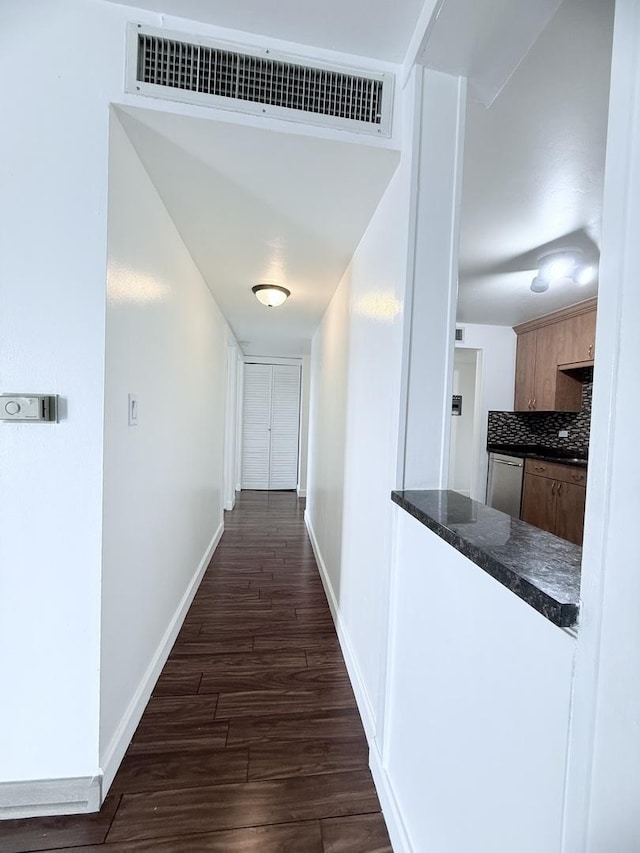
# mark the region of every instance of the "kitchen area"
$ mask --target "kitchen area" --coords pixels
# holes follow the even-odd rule
[[[583,540],[588,467],[598,291],[604,170],[607,130],[612,5],[565,0],[555,18],[495,101],[487,108],[472,102],[467,107],[458,266],[458,285],[452,395],[448,489],[579,546]]]
[[[489,455],[486,504],[578,545],[582,543],[584,522],[594,357],[597,301],[595,297],[513,328],[517,336],[514,398],[513,411],[490,411],[488,415],[486,451]]]

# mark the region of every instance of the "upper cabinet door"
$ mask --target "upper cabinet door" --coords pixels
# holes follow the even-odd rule
[[[554,323],[537,329],[537,344],[535,372],[535,381],[532,407],[534,411],[555,411],[557,406],[556,394],[558,382],[558,376],[559,324]]]
[[[577,412],[581,410],[582,396],[582,385],[580,372],[574,369],[593,364],[595,352],[596,298],[594,298],[514,327],[517,337],[516,374],[514,404],[514,411],[543,411]]]
[[[535,394],[535,384],[537,337],[536,330],[518,335],[517,343],[514,411],[533,411],[533,401]]]
[[[560,365],[590,363],[594,361],[595,352],[596,310],[594,309],[588,312],[569,318],[562,323],[563,331],[558,364]]]

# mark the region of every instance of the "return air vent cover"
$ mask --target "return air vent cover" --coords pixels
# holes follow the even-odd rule
[[[464,328],[462,327],[456,327],[455,330],[455,341],[458,342],[464,342]]]
[[[393,75],[327,65],[310,64],[301,58],[274,54],[267,50],[239,50],[234,46],[203,39],[191,40],[182,35],[135,25],[130,26],[126,91],[206,106],[212,106],[274,117],[344,128],[386,136],[390,135]]]

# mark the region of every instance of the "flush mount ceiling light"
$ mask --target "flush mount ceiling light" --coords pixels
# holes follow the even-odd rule
[[[542,293],[549,289],[550,284],[566,280],[579,285],[585,285],[594,281],[597,274],[597,267],[593,264],[583,263],[582,258],[583,253],[580,249],[568,248],[546,253],[538,258],[539,269],[530,286],[531,290],[536,293]]]
[[[276,307],[284,303],[290,295],[290,291],[282,286],[266,284],[252,286],[252,290],[259,302],[268,307]]]

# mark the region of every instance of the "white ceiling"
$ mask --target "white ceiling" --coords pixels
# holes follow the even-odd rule
[[[404,58],[418,19],[424,0],[326,0],[320,3],[313,0],[111,0],[122,4],[202,22],[222,27],[289,41],[322,49],[343,52],[393,62],[401,62]]]
[[[613,10],[613,0],[566,0],[489,109],[471,101],[467,113],[461,227],[458,321],[512,325],[594,295],[597,286],[579,288],[575,285],[553,286],[544,294],[533,294],[529,288],[539,254],[546,248],[576,246],[597,259],[600,240]]]
[[[425,61],[462,63],[474,81],[472,95],[489,101],[501,90],[489,109],[471,100],[467,112],[460,250],[458,321],[513,325],[592,295],[597,287],[555,286],[542,295],[528,289],[541,251],[571,244],[597,259],[600,235],[613,8],[614,0],[565,0],[527,53],[531,40],[552,12],[557,0],[541,0],[517,27],[508,13],[515,0],[442,0],[420,55]],[[247,352],[286,355],[306,350],[309,339],[397,163],[397,154],[377,149],[140,110],[123,110],[122,121],[194,258]],[[402,58],[423,0],[366,0],[328,1],[320,7],[307,2],[246,0],[126,0],[157,11],[348,52],[398,59]],[[250,285],[267,279],[290,285],[294,295],[282,310],[272,311],[266,328],[264,311],[250,295]],[[487,14],[466,29],[462,24],[478,4]],[[460,35],[462,47],[444,51],[454,32]],[[511,33],[519,49],[505,48]]]
[[[377,206],[399,160],[399,153],[389,150],[135,108],[118,108],[119,117],[193,258],[247,355],[298,356],[309,351],[310,339]],[[261,282],[278,283],[291,289],[291,297],[278,309],[262,307],[250,290],[253,285]]]
[[[450,0],[444,0],[437,14],[432,18],[426,31],[423,44],[418,52],[418,60],[429,68],[467,78],[469,97],[486,105],[491,104],[556,12],[562,0]]]

